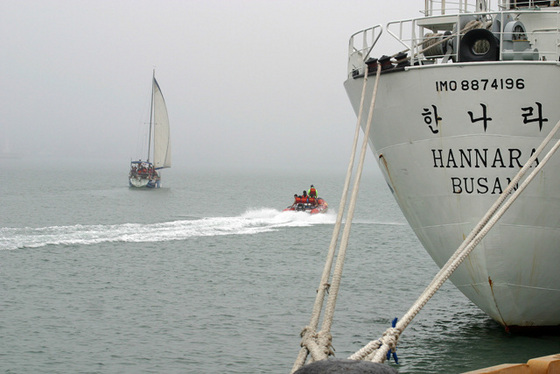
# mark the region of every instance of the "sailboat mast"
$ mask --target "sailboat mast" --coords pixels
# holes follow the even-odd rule
[[[153,120],[152,122],[153,115],[154,95],[154,88],[155,72],[155,68],[153,71],[152,86],[151,101],[150,114],[149,131],[148,152],[147,161],[149,164],[150,160],[151,143],[152,137],[152,128]]]

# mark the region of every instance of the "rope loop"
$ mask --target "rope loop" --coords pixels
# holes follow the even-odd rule
[[[400,330],[394,327],[390,327],[383,333],[383,337],[389,337],[387,338],[393,340],[398,340],[398,338],[400,335]]]
[[[332,334],[329,332],[320,331],[317,335],[317,344],[324,349],[325,354],[328,356],[334,356],[334,348],[332,345]]]
[[[330,356],[334,356],[334,350],[332,346],[332,335],[327,332],[321,332],[317,333],[311,326],[305,326],[300,334],[302,338],[300,345],[301,347],[305,347],[312,357],[313,361],[317,361],[325,359]]]
[[[401,333],[401,331],[396,328],[392,327],[386,330],[383,335],[382,340],[384,344],[388,345],[391,350],[397,349],[396,348],[396,346]]]
[[[304,338],[305,339],[309,337],[305,335],[316,335],[316,333],[312,326],[307,325],[307,326],[304,327],[300,333],[300,337]],[[303,339],[302,341],[302,347],[303,345]]]

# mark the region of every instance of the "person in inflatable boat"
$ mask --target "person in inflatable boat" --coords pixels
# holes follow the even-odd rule
[[[309,191],[308,192],[308,196],[311,197],[316,198],[317,196],[317,191],[314,186],[313,183],[310,187]]]

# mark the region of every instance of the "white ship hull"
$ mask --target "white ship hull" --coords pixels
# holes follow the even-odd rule
[[[440,267],[447,261],[555,125],[560,118],[560,107],[556,90],[560,85],[560,66],[556,63],[537,61],[495,61],[483,62],[436,64],[429,66],[413,66],[380,75],[379,84],[369,141],[384,176],[404,215],[428,253]],[[557,327],[560,321],[560,154],[554,156],[496,225],[450,278],[456,287],[492,318],[508,328]],[[359,112],[363,76],[349,74],[345,87],[355,112]],[[366,126],[368,105],[372,97],[375,76],[370,74],[361,126]]]

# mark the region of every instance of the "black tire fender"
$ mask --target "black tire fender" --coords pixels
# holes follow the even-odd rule
[[[484,29],[474,29],[467,32],[461,39],[459,49],[459,62],[486,61],[497,61],[499,57],[498,41],[491,31]],[[487,41],[488,49],[483,53],[475,52],[475,44],[480,41]]]

